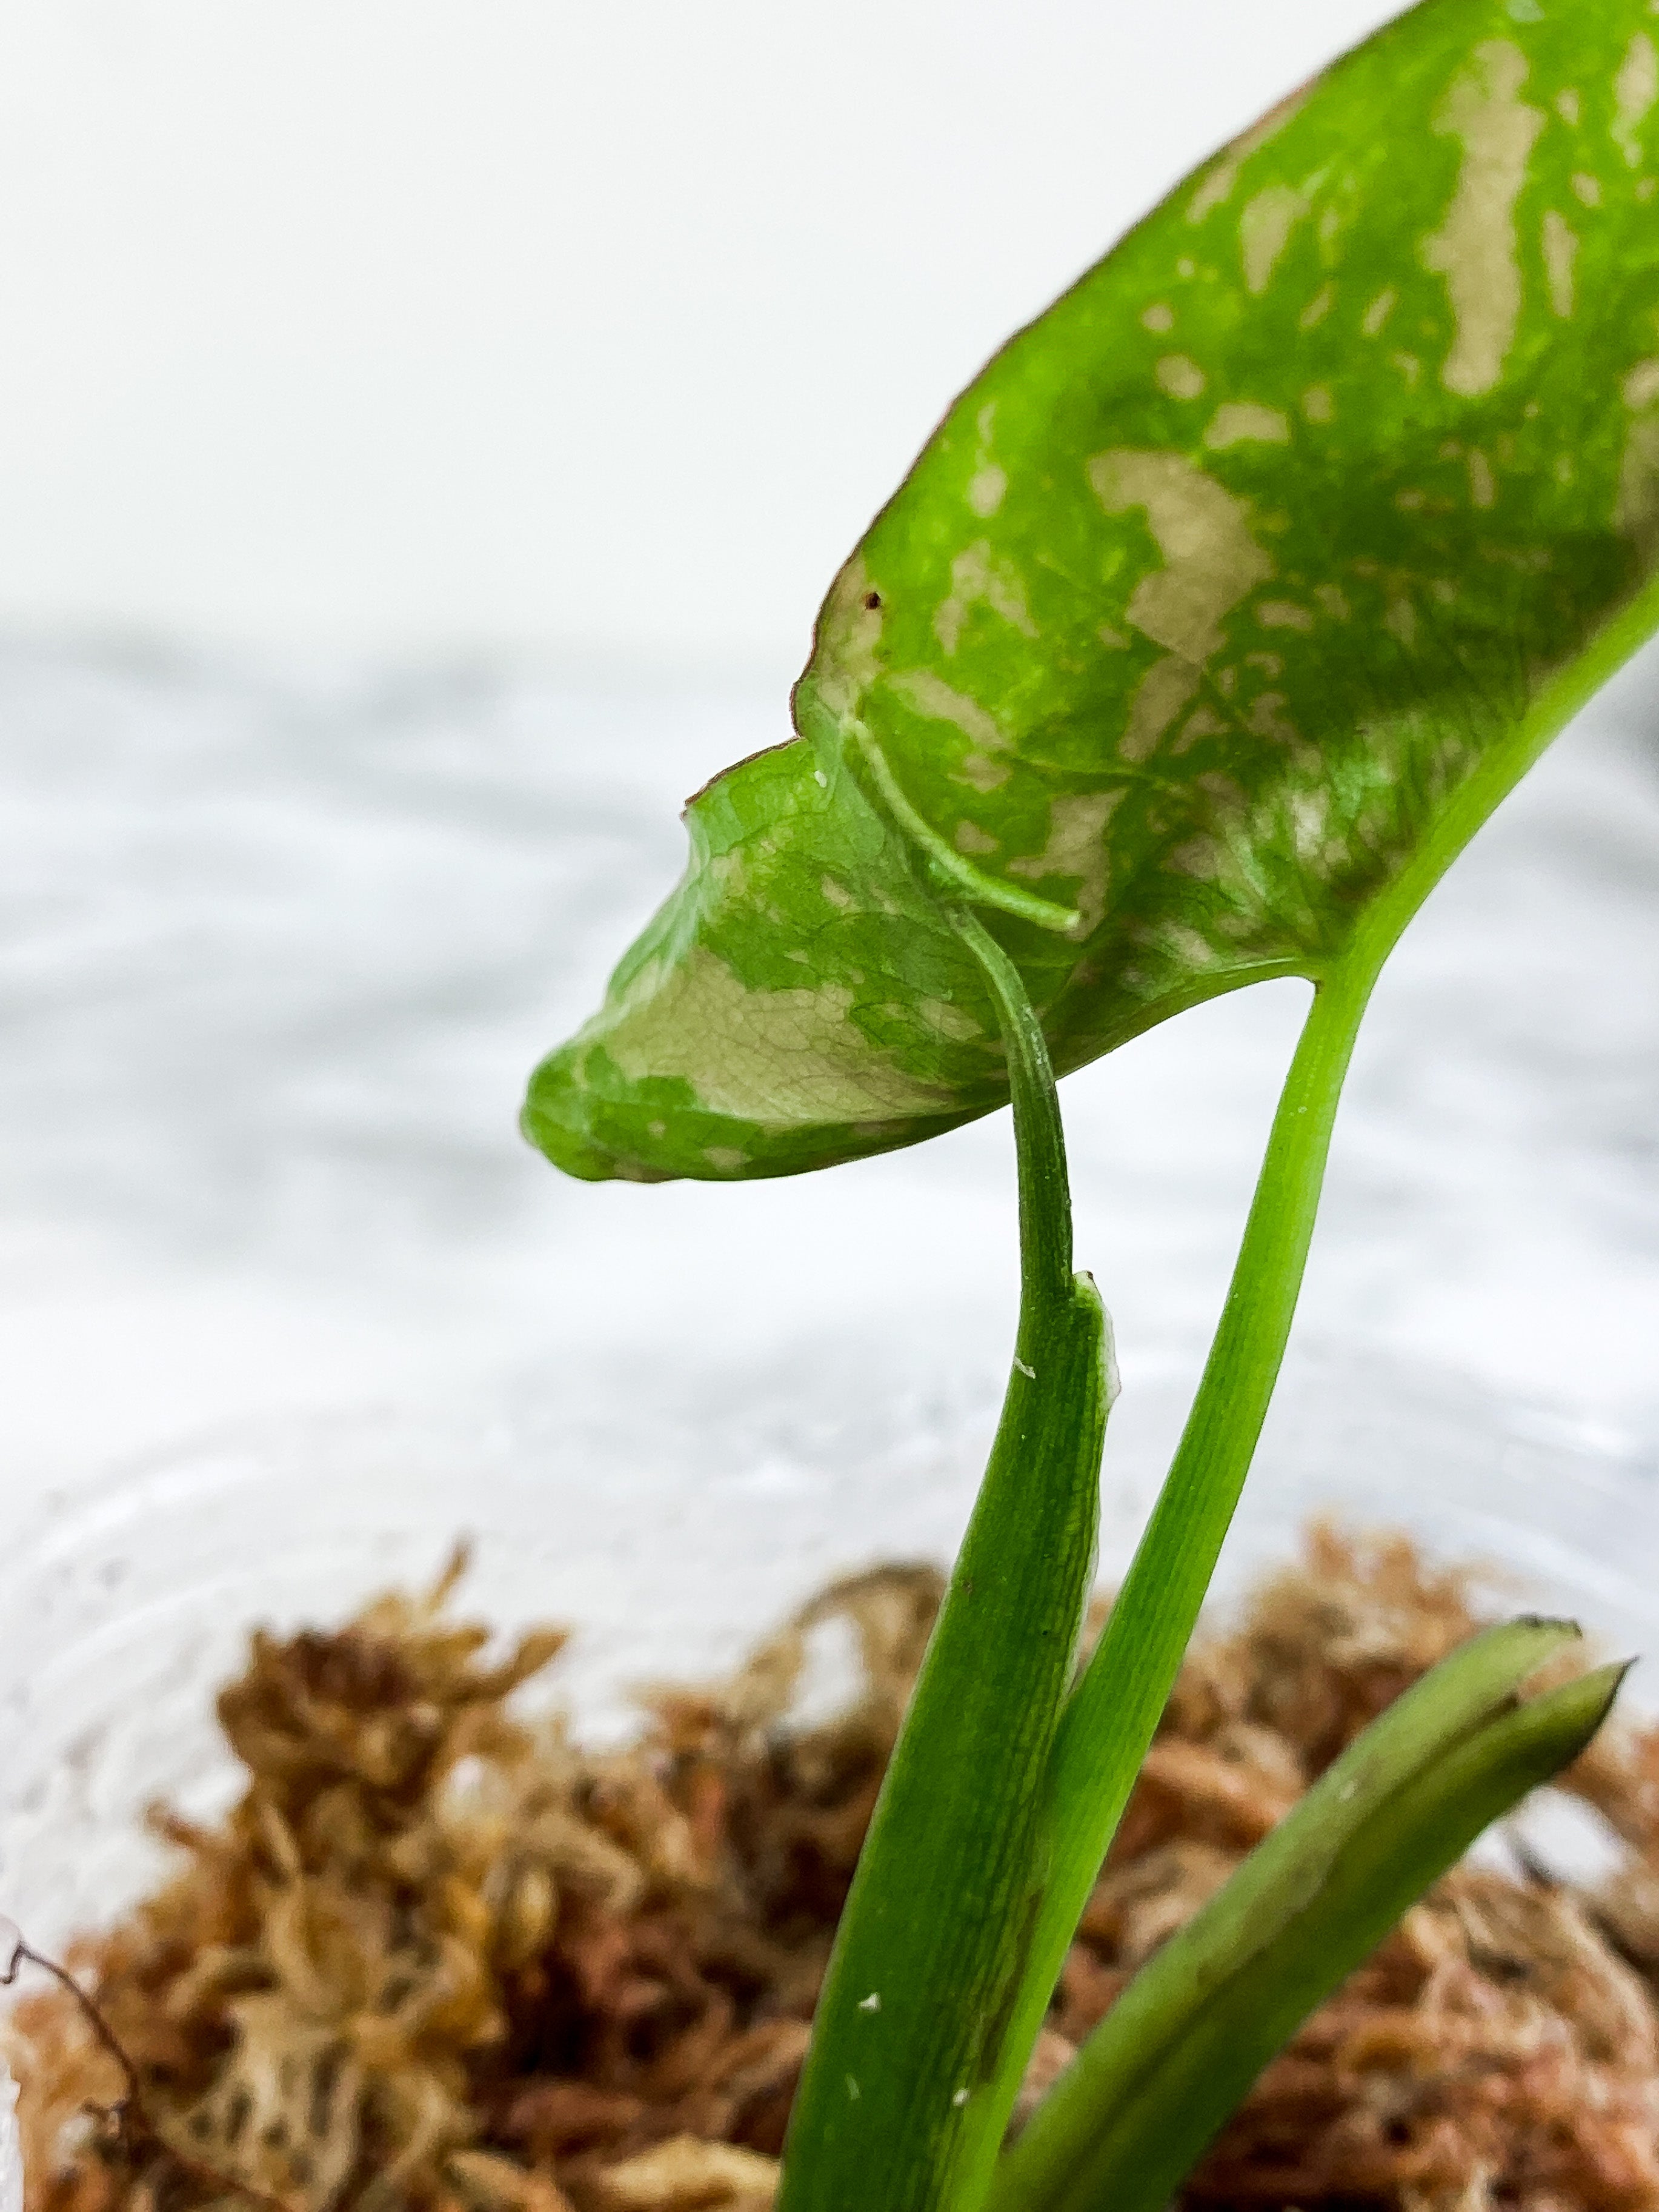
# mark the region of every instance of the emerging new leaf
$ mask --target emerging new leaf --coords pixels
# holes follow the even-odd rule
[[[690,802],[688,875],[618,971],[602,1012],[535,1075],[526,1127],[559,1165],[588,1177],[789,1173],[915,1140],[1003,1103],[1007,1083],[983,982],[938,909],[940,887],[980,905],[1023,974],[1062,1072],[1195,1002],[1265,976],[1326,974],[1388,898],[1401,920],[1568,714],[1653,625],[1659,545],[1659,21],[1648,0],[1424,0],[1204,167],[988,366],[956,404],[831,589],[794,699],[795,740],[727,771]]]

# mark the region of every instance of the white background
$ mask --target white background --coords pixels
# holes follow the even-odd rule
[[[265,647],[444,651],[483,647],[792,677],[823,586],[949,400],[991,349],[1090,262],[1196,160],[1390,11],[1368,0],[5,0],[0,29],[0,624],[212,638]]]

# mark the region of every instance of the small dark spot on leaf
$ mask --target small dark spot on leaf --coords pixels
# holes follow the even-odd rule
[[[866,594],[864,602],[865,608],[869,611],[875,611],[880,609],[883,604],[880,592],[872,590]]]

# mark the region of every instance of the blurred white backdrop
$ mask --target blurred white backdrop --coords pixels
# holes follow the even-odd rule
[[[1014,1287],[1012,1179],[1004,1120],[831,1177],[745,1188],[577,1187],[532,1157],[514,1128],[526,1069],[590,1005],[609,965],[679,866],[678,799],[720,764],[776,737],[823,587],[949,398],[986,355],[1213,145],[1389,11],[1357,0],[1073,0],[574,4],[545,0],[10,0],[0,12],[0,1401],[11,1498],[215,1421],[448,1388],[511,1362],[722,1360],[862,1327],[927,1363],[1002,1358]],[[1449,1364],[1645,1453],[1659,1449],[1659,796],[1650,663],[1572,732],[1436,897],[1387,979],[1358,1060],[1304,1310],[1311,1332]],[[1200,1341],[1215,1312],[1300,1000],[1288,984],[1202,1009],[1069,1083],[1080,1243],[1117,1316],[1127,1370]]]
[[[1393,10],[1375,0],[8,0],[0,27],[0,624],[164,632],[270,647],[513,647],[793,678],[823,586],[953,394],[984,358],[1213,145]]]

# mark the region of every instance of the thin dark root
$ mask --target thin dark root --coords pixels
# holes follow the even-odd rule
[[[87,2108],[113,2132],[120,2150],[135,2163],[147,2148],[170,2159],[192,2179],[218,2191],[227,2191],[268,2208],[268,2212],[295,2212],[292,2206],[205,2162],[184,2155],[161,2136],[146,2111],[138,2070],[96,2002],[63,1965],[32,1948],[13,1927],[9,1956],[0,1975],[0,1988],[14,1985],[20,1966],[27,1961],[46,1973],[70,1996],[100,2045],[119,2067],[127,2094],[112,2106]]]
[[[136,2067],[95,2002],[62,1965],[33,1949],[19,1936],[4,1972],[0,1974],[0,1987],[14,1984],[20,1965],[27,1960],[48,1974],[70,1995],[101,2046],[118,2063],[126,2084],[126,2097],[105,2110],[105,2118],[114,2123],[122,2147],[131,2150],[135,2143],[135,2126],[145,2135],[155,2135],[143,2112],[141,2086]]]

